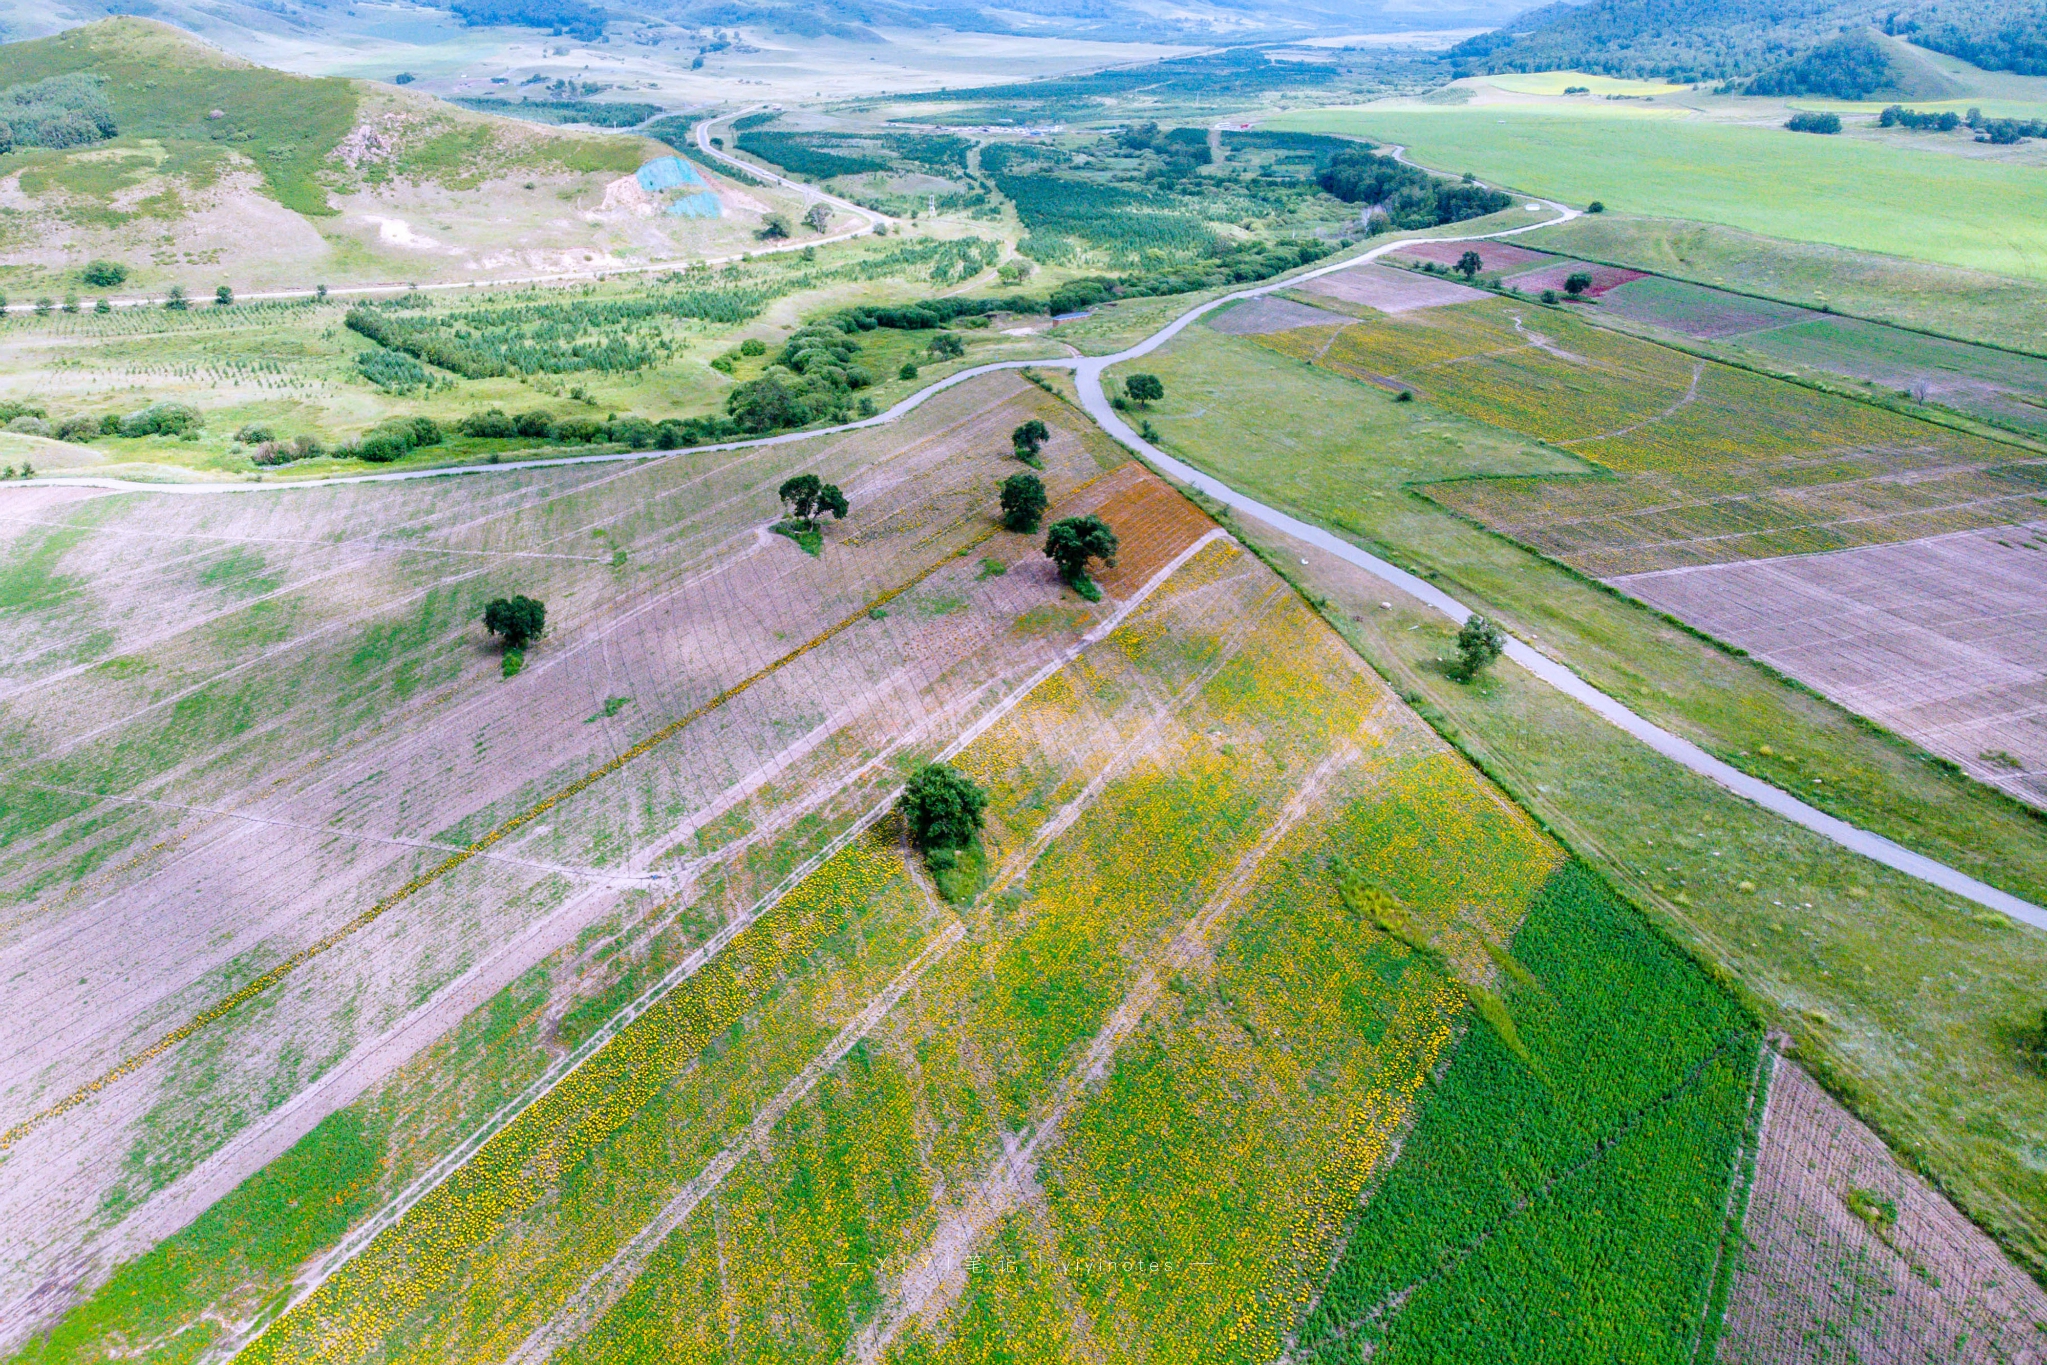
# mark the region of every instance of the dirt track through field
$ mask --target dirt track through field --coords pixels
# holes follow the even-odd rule
[[[1355,745],[1344,745],[1311,769],[1259,838],[1239,859],[1214,893],[1146,965],[1073,1068],[1062,1077],[1027,1139],[1019,1133],[1006,1143],[1007,1151],[934,1231],[921,1254],[914,1256],[885,1306],[856,1339],[848,1355],[866,1365],[877,1365],[893,1341],[914,1318],[933,1323],[965,1288],[968,1256],[983,1235],[1037,1190],[1037,1157],[1059,1143],[1066,1114],[1088,1089],[1107,1076],[1119,1045],[1138,1027],[1157,999],[1166,978],[1210,951],[1214,935],[1249,890],[1267,856],[1306,813],[1333,778],[1361,756]]]

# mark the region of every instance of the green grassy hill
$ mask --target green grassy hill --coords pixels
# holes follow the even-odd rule
[[[12,86],[79,71],[100,75],[123,137],[160,139],[180,162],[196,168],[218,162],[223,152],[234,151],[255,163],[268,193],[287,207],[304,214],[324,215],[333,212],[316,175],[329,154],[353,126],[360,98],[356,84],[342,78],[304,78],[249,64],[151,20],[123,17],[74,29],[48,38],[0,46],[0,86]]]

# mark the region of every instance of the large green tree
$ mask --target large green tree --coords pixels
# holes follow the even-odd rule
[[[1470,681],[1497,659],[1505,649],[1506,637],[1498,625],[1485,616],[1474,613],[1465,621],[1456,638],[1459,659],[1454,668],[1455,675],[1465,681]]]
[[[519,650],[542,633],[545,623],[545,605],[538,600],[522,595],[496,599],[486,605],[483,621],[487,631],[502,638],[508,650]]]
[[[1130,401],[1146,404],[1163,400],[1164,390],[1162,383],[1157,376],[1143,373],[1129,375],[1125,382],[1125,392]]]
[[[1099,600],[1100,591],[1087,573],[1088,561],[1099,558],[1107,567],[1113,567],[1119,547],[1118,539],[1112,529],[1096,515],[1089,514],[1055,522],[1048,529],[1044,551],[1054,563],[1064,581],[1089,600]]]
[[[954,850],[968,846],[983,825],[987,793],[969,777],[946,763],[927,763],[912,775],[897,803],[913,843],[923,851]]]
[[[1044,421],[1033,418],[1019,425],[1012,433],[1013,451],[1020,459],[1036,457],[1049,437],[1049,431]]]
[[[1001,505],[1004,525],[1011,531],[1030,534],[1038,528],[1043,513],[1048,505],[1048,498],[1041,480],[1033,474],[1017,473],[1006,478],[1001,490]]]
[[[788,506],[792,518],[805,524],[806,529],[813,529],[820,514],[829,511],[835,519],[843,519],[849,511],[849,502],[837,485],[826,483],[814,474],[803,474],[786,479],[778,490],[778,497]]]

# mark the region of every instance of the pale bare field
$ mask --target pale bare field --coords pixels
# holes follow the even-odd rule
[[[1793,1365],[1848,1360],[1870,1365],[2037,1365],[2047,1358],[2047,1294],[1941,1195],[1899,1164],[1879,1138],[1825,1093],[1797,1063],[1779,1059],[1773,1076],[1725,1324],[1716,1358],[1724,1365]]]
[[[1472,301],[1485,297],[1484,292],[1446,280],[1383,266],[1367,266],[1308,281],[1302,291],[1365,306],[1383,313],[1394,314]]]
[[[1021,634],[1009,623],[1063,597],[1047,564],[989,520],[1013,425],[1034,414],[1053,424],[1046,483],[1078,509],[1118,496],[1130,474],[1099,480],[1098,438],[1037,389],[1000,375],[935,398],[909,425],[790,445],[463,481],[331,488],[215,499],[63,498],[25,487],[0,491],[8,570],[37,574],[4,701],[8,796],[0,943],[29,969],[0,985],[18,1028],[0,1056],[0,1105],[8,1128],[48,1111],[138,1053],[148,1063],[18,1137],[0,1171],[0,1301],[24,1331],[104,1270],[179,1226],[333,1110],[379,1083],[509,981],[606,926],[644,934],[681,914],[697,939],[729,921],[874,800],[903,756],[936,746],[1095,615],[1076,600]],[[802,469],[842,481],[855,507],[816,560],[766,530],[779,480]],[[550,603],[549,631],[518,678],[505,682],[474,618],[485,598],[525,590]],[[290,955],[325,943],[278,986],[166,1048],[157,1041]],[[65,660],[87,635],[112,635],[116,659],[87,668]],[[450,855],[509,825],[487,851],[450,866]],[[991,577],[976,554],[1018,567]]]
[[[2047,572],[2047,524],[2033,522],[1820,554],[1676,569],[1610,579],[1616,587],[1740,648],[1967,770],[1974,777],[2034,804],[2047,804]]]

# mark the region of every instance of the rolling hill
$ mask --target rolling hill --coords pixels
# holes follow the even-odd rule
[[[726,211],[711,219],[659,215],[630,190],[633,171],[668,150],[637,137],[560,130],[469,111],[391,87],[336,77],[299,76],[254,65],[151,19],[116,18],[0,48],[0,91],[45,90],[60,80],[104,98],[107,126],[0,154],[0,288],[17,299],[77,294],[86,262],[104,258],[126,268],[125,289],[211,291],[223,283],[240,292],[370,282],[464,279],[607,267],[739,247],[774,194],[715,184]]]

